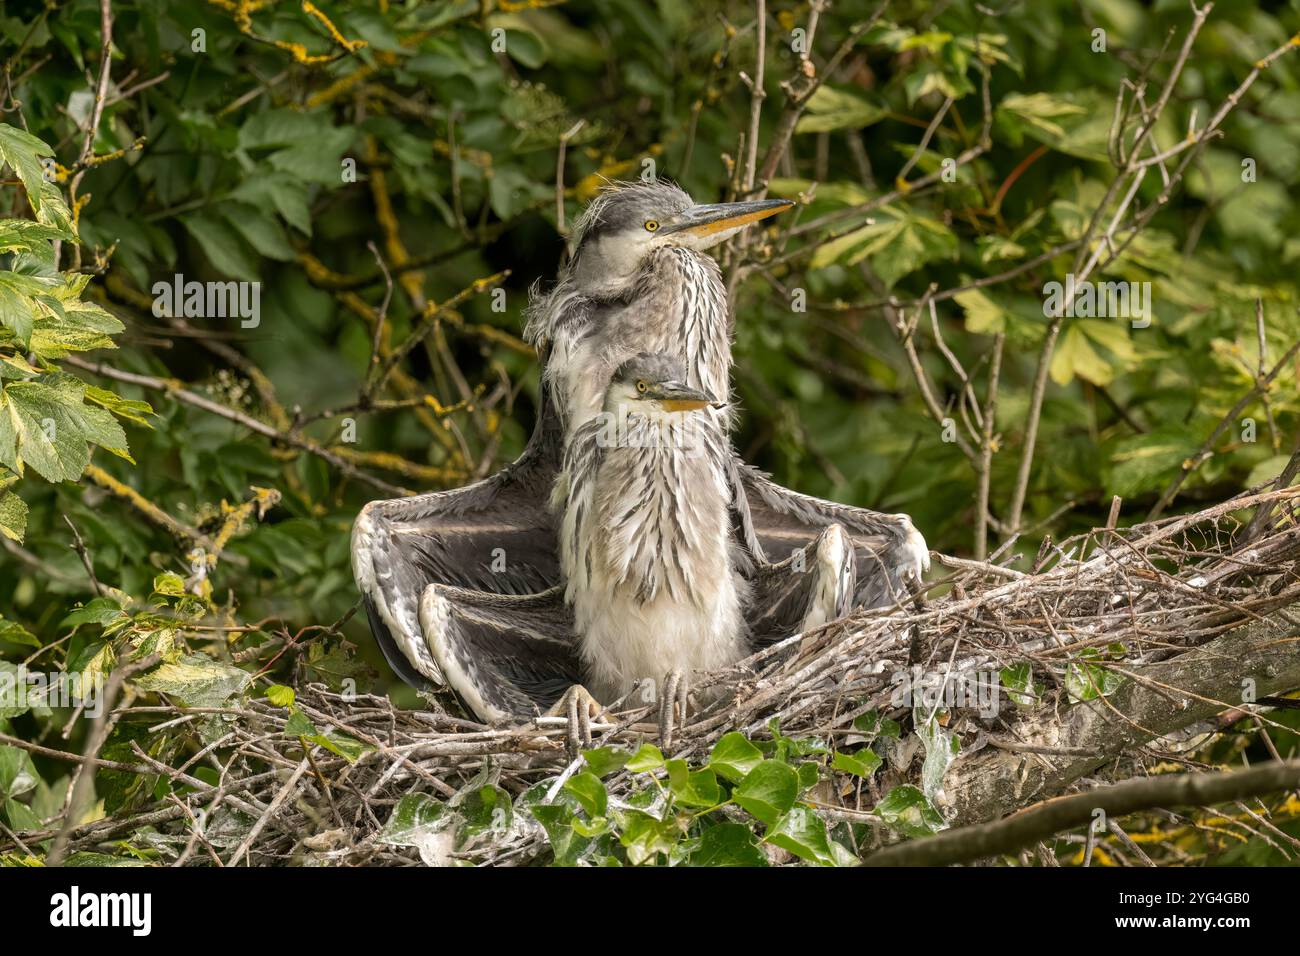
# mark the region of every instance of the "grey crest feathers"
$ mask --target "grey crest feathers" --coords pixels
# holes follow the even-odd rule
[[[682,360],[666,353],[642,352],[620,364],[611,378],[612,383],[631,383],[639,379],[656,383],[685,382],[687,377],[686,365]]]
[[[650,182],[609,182],[574,221],[569,242],[573,254],[550,290],[544,290],[540,278],[529,289],[529,303],[525,313],[524,339],[534,346],[541,346],[554,337],[558,322],[581,322],[584,311],[592,307],[592,301],[582,294],[574,280],[574,273],[585,246],[590,250],[590,242],[634,228],[642,231],[647,220],[666,220],[692,206],[694,202],[688,193],[666,179]]]
[[[604,187],[575,221],[572,237],[575,261],[581,253],[583,245],[588,241],[630,229],[643,229],[647,220],[665,221],[693,206],[695,201],[681,188],[665,179],[649,182],[613,182]]]

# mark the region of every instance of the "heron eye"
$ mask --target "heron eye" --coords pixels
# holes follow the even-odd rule
[[[646,230],[652,232],[657,231],[659,227],[659,223],[655,220],[651,219],[646,221],[644,225]]]
[[[635,383],[638,393],[644,394],[647,391],[648,387],[647,383],[643,380],[639,380]]]

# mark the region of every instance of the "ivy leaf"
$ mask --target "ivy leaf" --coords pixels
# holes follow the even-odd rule
[[[563,789],[572,794],[590,818],[605,816],[608,798],[603,782],[594,773],[587,771],[575,775],[565,782]]]
[[[509,794],[501,788],[490,783],[472,790],[453,802],[464,820],[460,834],[462,838],[490,830],[509,829],[513,820],[513,807]]]
[[[620,839],[621,844],[626,848],[629,861],[634,865],[640,865],[651,860],[659,853],[671,854],[681,838],[681,831],[674,816],[663,822],[640,810],[629,810],[624,815],[624,824]]]
[[[877,805],[875,811],[885,822],[905,835],[914,837],[930,835],[943,829],[946,825],[941,814],[929,803],[921,789],[911,785],[895,786]]]
[[[599,778],[603,778],[612,772],[622,769],[633,756],[625,749],[611,746],[606,746],[582,752],[589,771]]]
[[[434,851],[436,836],[453,822],[453,814],[449,813],[446,805],[428,794],[420,793],[409,793],[402,796],[376,840],[380,843],[395,846],[414,846],[420,848],[423,860],[427,851]]]
[[[775,826],[769,828],[765,836],[765,840],[788,851],[803,860],[825,866],[834,866],[838,860],[833,853],[824,822],[811,808],[797,806],[784,815]]]
[[[685,760],[676,759],[667,761],[666,767],[668,772],[671,792],[678,803],[688,806],[712,807],[722,803],[722,792],[714,772],[708,768],[694,771],[690,770]]]
[[[868,748],[863,748],[852,754],[839,752],[834,755],[831,764],[833,769],[863,778],[868,778],[882,765],[882,760],[875,752]]]
[[[1123,682],[1123,677],[1109,669],[1090,662],[1102,660],[1102,654],[1094,648],[1088,648],[1079,653],[1077,662],[1072,662],[1067,668],[1065,682],[1067,692],[1073,700],[1081,702],[1111,695]]]
[[[748,827],[738,823],[720,823],[709,827],[703,831],[698,846],[689,856],[689,863],[694,866],[727,867],[759,867],[768,865],[767,858],[755,843],[753,834]]]
[[[719,774],[734,783],[738,783],[763,760],[762,752],[743,735],[737,732],[729,732],[714,745],[707,765]]]
[[[626,763],[626,769],[635,772],[645,772],[662,768],[665,761],[662,753],[656,746],[647,743],[642,745]]]
[[[799,783],[797,773],[786,764],[775,760],[765,760],[760,763],[741,781],[732,794],[734,802],[762,822],[771,825],[792,808],[799,791]]]
[[[872,710],[856,718],[853,725],[854,729],[865,735],[870,741],[879,738],[885,738],[900,739],[901,728],[898,722],[888,718],[883,718],[878,711]]]
[[[1040,688],[1032,681],[1032,668],[1029,663],[1023,662],[1010,667],[1001,669],[998,674],[1001,685],[1007,688],[1013,703],[1017,708],[1030,709],[1037,705]]]

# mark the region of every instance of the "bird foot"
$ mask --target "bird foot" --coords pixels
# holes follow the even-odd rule
[[[603,707],[582,684],[573,684],[548,712],[548,716],[567,716],[567,749],[570,757],[576,759],[580,750],[593,747],[591,724],[593,719],[599,721],[605,716]]]
[[[664,679],[663,688],[659,702],[659,728],[662,750],[666,755],[670,752],[678,729],[685,726],[687,716],[689,689],[689,683],[680,671],[672,671]]]

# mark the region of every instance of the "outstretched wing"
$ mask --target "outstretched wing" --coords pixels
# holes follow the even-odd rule
[[[758,562],[750,579],[750,590],[744,613],[751,647],[756,651],[798,633],[805,632],[847,614],[852,609],[856,588],[856,558],[853,544],[840,525],[833,524],[821,529],[813,541],[778,563]]]
[[[780,562],[810,544],[827,525],[839,524],[854,542],[856,570],[855,604],[868,608],[887,606],[908,596],[908,583],[916,581],[929,566],[929,553],[925,541],[906,514],[891,515],[831,502],[794,492],[777,484],[760,471],[738,459],[739,480],[744,492],[752,534],[771,561]]]
[[[522,456],[491,477],[459,489],[368,503],[360,512],[352,531],[352,560],[354,576],[362,592],[372,630],[393,670],[410,685],[441,684],[444,676],[420,633],[419,600],[431,583],[501,594],[521,594],[544,591],[559,581],[555,528],[545,503],[558,467],[562,439],[558,419],[543,387],[538,422]]]
[[[419,621],[426,645],[449,686],[481,721],[492,722],[508,719],[525,719],[550,708],[569,686],[580,682],[580,665],[570,612],[558,587],[533,595],[499,595],[431,583],[420,598]]]

